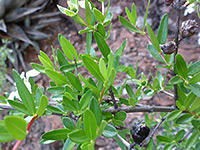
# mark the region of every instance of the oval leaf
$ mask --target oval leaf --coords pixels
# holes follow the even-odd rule
[[[176,61],[175,66],[176,64],[176,70],[178,74],[186,80],[188,79],[188,75],[187,66],[185,61],[183,57],[179,54],[177,54],[175,59]]]
[[[171,121],[176,119],[177,117],[181,115],[182,111],[180,110],[175,110],[171,112],[167,117],[167,121]]]
[[[49,140],[58,140],[67,139],[68,138],[68,134],[72,132],[71,130],[67,129],[58,129],[54,130],[47,132],[46,133],[42,135],[42,139]]]

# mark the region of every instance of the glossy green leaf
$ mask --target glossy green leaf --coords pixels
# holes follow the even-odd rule
[[[38,57],[40,61],[45,67],[50,69],[54,69],[54,67],[52,61],[50,59],[44,52],[40,51],[40,55],[42,56],[38,56]]]
[[[58,62],[60,66],[67,65],[69,64],[68,60],[66,59],[64,55],[61,51],[60,49],[57,49],[56,53],[58,61]]]
[[[50,78],[55,82],[56,82],[57,85],[64,85],[69,83],[66,77],[60,73],[56,71],[48,69],[45,69],[45,72],[49,78]]]
[[[63,117],[62,120],[64,127],[71,130],[75,130],[76,128],[76,127],[73,121],[68,117]]]
[[[172,84],[177,84],[183,82],[183,81],[180,76],[174,76],[170,79],[169,83]]]
[[[84,129],[87,135],[90,139],[91,140],[95,139],[96,138],[97,128],[97,124],[96,119],[92,111],[88,109],[87,109],[84,114],[83,117],[83,123]]]
[[[190,92],[185,99],[184,104],[186,108],[189,108],[190,106],[194,101],[196,97],[196,95],[192,92]]]
[[[129,20],[134,26],[136,22],[136,20],[133,15],[126,6],[125,9],[125,10]],[[133,2],[133,4],[134,4],[134,3]]]
[[[131,11],[133,18],[133,22],[131,22],[135,25],[136,25],[137,17],[137,12],[135,4],[133,2],[132,6]]]
[[[187,141],[185,148],[188,149],[189,149],[195,144],[199,137],[199,132],[196,132],[192,134],[192,135]]]
[[[107,79],[107,72],[106,65],[103,59],[101,58],[99,62],[99,67],[100,71],[103,76],[106,81]]]
[[[85,55],[83,55],[82,58],[84,64],[88,71],[96,78],[101,81],[104,81],[104,79],[99,69],[99,67],[97,63],[91,58]]]
[[[25,106],[24,104],[16,101],[10,100],[8,100],[8,103],[15,109],[27,115],[32,115]]]
[[[69,139],[73,142],[78,143],[82,143],[90,141],[90,140],[85,131],[83,130],[78,130],[76,131],[75,131],[69,134]]]
[[[104,39],[100,33],[96,32],[94,32],[94,37],[99,49],[106,60],[107,58],[110,53],[111,52],[109,47]]]
[[[93,12],[97,21],[101,23],[103,23],[104,19],[104,17],[102,13],[100,13],[102,12],[97,9],[95,8],[94,7]]]
[[[54,130],[44,133],[41,138],[47,140],[58,140],[67,139],[68,138],[68,134],[72,132],[72,130],[66,129],[58,129]]]
[[[150,0],[149,0],[147,6],[145,15],[143,25],[143,32],[145,30],[146,22],[148,14],[149,7],[150,5]]]
[[[67,57],[68,59],[72,61],[73,59],[74,61],[74,56],[76,60],[78,60],[78,56],[75,48],[74,47],[63,35],[59,34],[59,41],[61,46],[64,53]]]
[[[102,114],[101,109],[98,103],[98,100],[94,97],[93,96],[90,104],[90,109],[93,113],[94,114],[95,114],[96,121],[98,126],[102,125],[101,124],[102,118]]]
[[[70,99],[66,96],[63,96],[63,106],[67,107],[67,109],[69,109],[71,111],[77,111],[78,109],[75,102],[74,103],[75,99],[74,101]]]
[[[63,114],[63,113],[59,108],[49,105],[47,106],[47,110],[51,111],[51,112],[59,114]]]
[[[100,96],[100,92],[97,87],[96,87],[90,83],[80,74],[78,74],[79,77],[81,81],[83,81],[87,87],[88,87],[96,94],[98,95],[96,96]]]
[[[109,124],[107,124],[103,132],[103,136],[108,137],[106,138],[111,138],[115,136],[117,133],[117,131],[114,126],[113,126]]]
[[[189,84],[189,88],[190,87],[192,92],[197,96],[200,97],[200,91],[199,93],[200,89],[200,85],[198,84]]]
[[[175,136],[174,140],[178,142],[178,141],[182,140],[185,134],[185,131],[184,130],[180,130]]]
[[[91,100],[93,93],[91,90],[89,90],[84,94],[83,94],[81,98],[79,104],[80,102],[80,106],[81,110],[84,110],[89,104]]]
[[[65,88],[63,87],[58,86],[55,86],[48,88],[47,91],[48,92],[52,94],[61,94],[65,92]]]
[[[194,63],[188,67],[188,75],[190,76],[195,74],[199,72],[200,72],[200,60]]]
[[[20,97],[24,105],[31,114],[34,115],[36,111],[35,105],[33,97],[26,86],[23,81],[20,77],[18,73],[14,70],[13,71],[13,76],[16,83],[16,86]]]
[[[32,68],[36,70],[41,73],[45,73],[45,67],[41,65],[35,63],[31,63]]]
[[[5,119],[5,125],[8,132],[17,140],[22,140],[26,137],[27,133],[26,128],[27,128],[27,124],[25,120],[20,117],[16,116],[6,116]]]
[[[85,0],[85,12],[86,20],[89,25],[91,25],[91,23],[92,13],[90,9],[88,0]]]
[[[164,63],[163,59],[159,53],[153,46],[148,44],[147,47],[147,49],[152,56],[159,61],[163,63]]]
[[[5,126],[5,124],[3,120],[0,120],[0,142],[2,143],[6,142],[10,142],[10,141],[14,140],[14,138],[7,130]]]
[[[66,72],[65,76],[66,75],[68,79],[68,80],[74,88],[78,90],[78,91],[82,91],[82,85],[80,81],[75,75],[70,72]]]
[[[175,66],[176,64],[176,70],[178,74],[186,80],[188,79],[188,75],[186,62],[185,61],[183,57],[179,54],[177,54],[175,59],[176,61]]]
[[[123,17],[121,16],[119,16],[119,19],[122,25],[127,29],[133,32],[137,33],[141,33],[141,31],[140,31],[133,25],[127,20]]]
[[[165,14],[162,19],[160,23],[158,31],[157,38],[160,44],[165,44],[166,40],[167,40],[168,32],[168,14]]]
[[[159,42],[153,31],[148,23],[147,24],[147,31],[149,36],[151,40],[151,42],[153,46],[157,51],[159,53],[160,53],[160,49]]]
[[[168,143],[173,141],[171,140],[173,139],[168,138],[170,137],[158,135],[156,136],[157,140],[158,140],[162,142]]]
[[[40,103],[38,108],[37,111],[38,116],[41,117],[43,115],[48,104],[48,100],[47,96],[43,95],[40,100]]]
[[[174,120],[181,115],[182,111],[180,110],[175,110],[171,112],[167,117],[167,121],[170,121]]]
[[[189,84],[194,84],[200,81],[200,72],[198,73],[192,77],[189,81]]]
[[[106,31],[104,27],[101,23],[98,23],[97,27],[98,33],[100,33],[102,37],[105,37],[106,35]]]
[[[60,71],[63,72],[69,72],[76,69],[76,65],[74,64],[66,64],[68,65],[64,65],[60,67]],[[83,63],[77,63],[77,67],[79,68],[79,67],[83,66]]]
[[[186,114],[184,114],[177,119],[176,122],[178,124],[185,124],[189,123],[193,120],[194,116],[192,114],[188,113]]]

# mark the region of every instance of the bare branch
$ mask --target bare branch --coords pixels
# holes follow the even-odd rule
[[[115,110],[116,108],[117,110],[118,106],[115,99],[114,94],[114,92],[112,90],[112,86],[110,86],[109,91],[109,93],[111,97]]]

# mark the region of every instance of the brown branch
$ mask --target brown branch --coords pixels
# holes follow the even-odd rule
[[[112,91],[112,86],[110,86],[109,91],[109,93],[111,97],[115,110],[116,108],[117,110],[118,106],[115,99],[113,89]]]

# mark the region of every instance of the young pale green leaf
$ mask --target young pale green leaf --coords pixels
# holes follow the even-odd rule
[[[106,35],[106,31],[104,27],[101,23],[98,23],[97,27],[98,33],[100,33],[103,38],[104,36],[104,39]]]
[[[158,140],[162,142],[168,143],[172,142],[172,139],[168,138],[170,137],[158,135],[156,136],[157,140]]]
[[[163,59],[159,53],[154,47],[154,46],[148,44],[147,47],[147,49],[152,56],[159,61],[163,63],[164,63]]]
[[[83,117],[83,123],[84,129],[87,135],[90,139],[90,140],[94,140],[96,138],[97,128],[97,124],[96,119],[92,111],[88,109],[87,109],[84,114]]]
[[[48,92],[52,94],[61,94],[65,92],[65,88],[63,87],[58,86],[55,86],[48,88],[47,91]]]
[[[24,105],[27,109],[30,114],[34,115],[36,111],[35,105],[33,97],[26,86],[23,81],[20,77],[16,70],[13,70],[13,76],[16,83],[16,85],[20,98],[21,98]]]
[[[117,50],[114,56],[114,57],[119,56],[120,58],[126,46],[127,40],[128,39],[126,39]]]
[[[148,23],[147,24],[147,30],[149,37],[150,35],[151,42],[154,47],[158,52],[159,53],[160,53],[160,49],[159,42],[153,31]]]
[[[22,140],[26,137],[27,133],[26,128],[27,128],[27,124],[25,120],[20,117],[16,116],[6,116],[5,119],[5,125],[8,132],[17,140]]]
[[[147,6],[144,20],[143,25],[143,32],[144,32],[146,24],[147,16],[148,16],[148,12],[150,4],[150,0],[149,0]]]
[[[189,108],[190,106],[194,101],[197,96],[192,92],[190,92],[185,99],[184,104],[186,108]]]
[[[91,11],[88,0],[85,0],[85,12],[86,20],[89,25],[91,25],[92,12]]]
[[[49,105],[47,106],[47,110],[48,110],[55,113],[59,114],[63,114],[63,113],[59,108]]]
[[[133,18],[133,24],[136,25],[137,17],[137,12],[135,4],[133,2],[132,6],[131,11]]]
[[[90,31],[91,32],[87,32],[86,39],[86,54],[90,54],[91,47],[92,41],[92,32]]]
[[[5,126],[5,124],[3,120],[0,120],[0,142],[2,143],[9,142],[13,140],[14,140],[14,138],[7,130]]]
[[[104,19],[104,17],[102,13],[100,13],[102,12],[97,9],[95,8],[94,7],[93,12],[97,21],[101,23],[103,23]]]
[[[54,67],[52,61],[50,59],[44,52],[40,51],[40,55],[42,56],[38,56],[38,57],[40,61],[45,67],[50,69],[54,69]]]
[[[197,130],[196,132],[192,134],[192,135],[187,141],[185,148],[188,149],[189,149],[195,144],[199,137],[199,133]]]
[[[104,26],[108,26],[111,22],[113,17],[113,13],[110,11],[109,10],[108,15],[107,14],[104,20]]]
[[[74,61],[74,56],[77,61],[78,59],[78,57],[76,49],[74,47],[63,35],[59,34],[58,38],[59,36],[59,41],[61,46],[64,53],[67,57],[68,59],[72,61],[73,59]]]
[[[65,142],[63,146],[62,150],[72,150],[76,143],[73,142],[68,138]]]
[[[70,72],[66,72],[65,75],[67,76],[68,80],[74,88],[78,90],[78,91],[82,91],[82,85],[80,81],[75,75]]]
[[[39,72],[44,74],[45,72],[45,67],[41,65],[35,63],[31,63],[32,68],[38,71]]]
[[[189,81],[189,84],[194,84],[200,81],[200,72],[198,73],[192,77]]]
[[[41,117],[43,115],[48,104],[48,98],[44,95],[43,94],[40,100],[40,103],[38,108],[37,111],[38,116]]]
[[[134,26],[136,22],[136,21],[132,13],[131,13],[127,7],[125,7],[125,10],[129,20]],[[134,4],[134,3],[133,2],[133,4]]]
[[[170,121],[174,120],[181,115],[182,111],[180,110],[175,110],[171,112],[167,117],[167,121]]]
[[[123,17],[121,16],[119,16],[119,19],[122,25],[127,29],[131,31],[136,33],[140,33],[141,35],[141,31],[139,30],[127,20]]]
[[[87,109],[86,108],[89,104],[91,100],[93,93],[91,90],[89,90],[83,95],[82,96],[79,103],[80,103],[80,106],[81,110]]]
[[[108,123],[104,120],[103,119],[98,129],[97,136],[97,137],[101,135],[103,132],[107,124]]]
[[[77,143],[82,143],[90,141],[90,140],[85,131],[83,130],[78,130],[73,132],[72,131],[69,135],[69,138],[72,142]]]
[[[76,127],[73,121],[68,117],[63,117],[62,120],[64,127],[71,130],[75,130],[76,128]]]
[[[97,87],[96,87],[93,85],[88,81],[80,74],[78,74],[79,77],[81,81],[83,81],[87,87],[91,89],[96,95],[97,93],[97,96],[100,96],[100,92]]]
[[[109,124],[107,124],[103,132],[103,136],[108,137],[106,138],[111,138],[115,136],[117,133],[117,131],[114,126],[113,126]]]
[[[185,134],[185,131],[184,130],[180,130],[175,136],[174,140],[178,142],[178,141],[182,140]]]
[[[170,79],[169,83],[172,84],[177,84],[183,82],[183,81],[180,76],[174,76]]]
[[[42,135],[42,139],[49,140],[60,140],[67,139],[68,138],[68,134],[72,132],[72,130],[66,129],[58,129],[54,130],[47,132],[46,133]]]
[[[200,91],[199,93],[200,89],[200,85],[198,84],[189,84],[189,88],[190,87],[192,92],[197,96],[200,97]]]
[[[68,65],[69,63],[67,59],[66,59],[64,55],[61,51],[60,49],[57,49],[56,53],[59,65],[59,66]]]
[[[75,16],[78,12],[78,10],[75,14],[75,12],[63,7],[59,5],[57,5],[58,9],[64,14],[71,17]]]
[[[200,60],[194,63],[188,67],[188,75],[190,76],[195,74],[199,72],[200,72]]]
[[[10,100],[8,100],[8,103],[15,109],[27,115],[31,115],[30,116],[32,115],[25,106],[24,104],[16,101]]]
[[[99,67],[97,63],[91,58],[89,56],[83,55],[82,58],[84,64],[88,71],[96,78],[101,81],[104,81],[104,78],[101,73],[99,69]]]
[[[69,83],[66,77],[60,73],[56,71],[48,69],[45,69],[45,72],[49,78],[51,78],[55,83],[56,81],[56,84],[60,85],[64,85]]]
[[[53,55],[54,60],[54,64],[56,68],[56,70],[58,70],[57,59],[56,61],[55,51],[53,47],[54,46],[51,46]]]
[[[136,71],[131,67],[130,66],[127,72],[128,75],[133,79],[137,78],[136,77]]]
[[[113,68],[114,58],[111,52],[108,56],[108,62],[107,73],[108,79],[110,77],[112,68]]]
[[[177,119],[176,122],[178,124],[185,124],[189,123],[193,120],[194,116],[192,114],[188,113],[186,114],[184,114]]]
[[[101,58],[99,62],[99,65],[100,71],[106,81],[108,79],[107,74],[106,64],[105,63],[103,59]]]
[[[186,80],[188,79],[188,75],[187,66],[185,61],[183,57],[179,54],[177,54],[175,59],[176,61],[175,66],[176,64],[176,70],[178,74]]]
[[[98,103],[98,100],[94,97],[93,96],[90,104],[90,109],[93,113],[94,114],[95,114],[96,121],[98,126],[102,125],[101,124],[102,118],[102,114],[101,109]]]
[[[157,38],[159,42],[159,44],[165,44],[166,40],[167,40],[168,32],[168,14],[165,14],[162,19],[160,23],[158,31]]]
[[[101,52],[105,59],[107,59],[107,58],[110,53],[111,52],[109,47],[101,34],[97,32],[94,32],[94,37],[99,49],[100,49]]]
[[[124,121],[125,120],[127,115],[126,114],[124,111],[120,111],[116,113],[114,117],[114,119]]]

